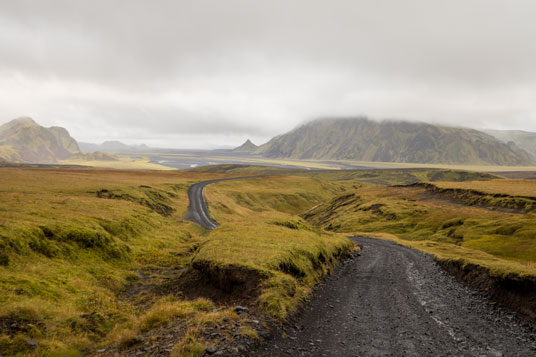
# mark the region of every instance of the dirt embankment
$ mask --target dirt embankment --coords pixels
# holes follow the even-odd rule
[[[471,288],[486,294],[491,300],[507,308],[516,312],[523,317],[536,322],[536,277],[530,276],[524,277],[514,274],[510,274],[503,277],[492,276],[489,269],[473,264],[465,264],[461,261],[436,259],[436,262],[445,270],[451,274],[459,281],[463,282]]]

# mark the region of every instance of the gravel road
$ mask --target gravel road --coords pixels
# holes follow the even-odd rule
[[[435,264],[432,257],[424,253],[386,241],[356,236],[355,241],[364,247],[360,256],[348,261],[316,291],[312,300],[290,325],[264,344],[256,355],[261,356],[536,356],[536,336],[532,326],[491,302],[485,297],[466,288]]]
[[[265,176],[245,176],[243,177],[238,177],[210,180],[201,182],[194,184],[188,189],[189,205],[185,218],[194,222],[200,225],[207,230],[212,230],[218,227],[220,225],[209,215],[208,207],[204,195],[204,190],[207,185],[223,181],[237,180],[263,177]]]

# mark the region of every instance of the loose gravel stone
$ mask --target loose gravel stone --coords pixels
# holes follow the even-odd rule
[[[277,356],[291,354],[295,356],[536,356],[536,343],[532,326],[518,319],[515,315],[491,302],[481,294],[468,289],[439,267],[430,255],[386,241],[359,237],[353,239],[364,248],[359,256],[342,265],[315,293],[308,306],[285,331],[289,338],[282,338],[277,333],[252,355],[263,356]]]

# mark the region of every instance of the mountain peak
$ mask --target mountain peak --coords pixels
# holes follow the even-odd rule
[[[30,117],[22,116],[24,117],[21,117],[14,119],[8,123],[29,125],[39,125]]]
[[[256,151],[258,148],[258,146],[252,143],[250,139],[247,139],[243,144],[233,150],[235,152],[251,152],[249,153]]]
[[[72,138],[66,129],[59,127],[46,128],[39,125],[32,119],[28,117],[20,117],[0,126],[0,145],[4,147],[3,154],[3,159],[7,161],[12,161],[32,163],[56,163],[69,157],[74,153],[79,151],[77,142]]]
[[[20,127],[35,127],[39,126],[32,118],[28,117],[21,117],[12,120],[2,125],[0,125],[0,128],[5,131],[11,128]]]

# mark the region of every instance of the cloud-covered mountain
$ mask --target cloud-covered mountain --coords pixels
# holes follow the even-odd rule
[[[516,145],[534,155],[536,155],[536,133],[532,132],[523,131],[515,130],[482,130],[486,133],[493,136],[502,141],[506,143],[510,142],[514,142]]]
[[[429,124],[398,121],[387,121],[377,122],[362,118],[355,119],[327,119],[310,122],[282,135],[275,137],[255,151],[270,158],[284,158],[324,160],[328,159],[366,161],[456,164],[498,165],[533,165],[535,160],[533,156],[513,143],[506,144],[485,133],[472,129],[438,126]]]

